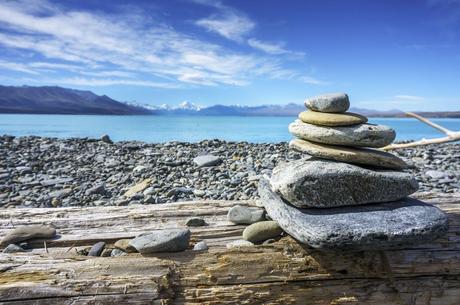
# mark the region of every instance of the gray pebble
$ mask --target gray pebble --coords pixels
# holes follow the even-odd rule
[[[106,244],[104,243],[106,242],[99,242],[95,244],[91,247],[91,248],[88,254],[88,256],[93,256],[98,257],[96,256],[101,256],[102,252],[104,249]]]
[[[222,161],[219,157],[212,155],[202,155],[193,159],[193,161],[199,168],[204,167],[216,166],[217,165],[221,163],[222,163]]]
[[[190,227],[194,227],[205,226],[207,225],[204,219],[196,217],[195,217],[187,220],[186,225]]]
[[[22,252],[26,252],[26,250],[19,246],[15,244],[9,244],[8,246],[4,248],[2,252],[5,253],[11,253]]]
[[[227,220],[232,222],[236,224],[250,224],[265,220],[264,216],[265,212],[263,209],[255,208],[251,208],[244,206],[238,205],[234,205],[229,211],[227,215]]]
[[[193,250],[197,251],[201,251],[208,250],[208,246],[206,242],[205,241],[201,241],[197,243],[194,246]]]

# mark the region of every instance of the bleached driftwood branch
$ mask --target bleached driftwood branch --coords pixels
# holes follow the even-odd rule
[[[395,144],[391,144],[381,149],[385,150],[391,150],[400,148],[404,148],[413,147],[431,144],[439,144],[443,143],[456,141],[460,140],[460,131],[453,131],[443,127],[417,114],[411,112],[407,112],[406,115],[409,117],[413,117],[442,132],[447,135],[444,137],[429,139],[424,139],[417,141],[407,143]]]

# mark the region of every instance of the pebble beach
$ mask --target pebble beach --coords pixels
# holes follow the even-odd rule
[[[108,136],[100,139],[78,138],[62,139],[30,136],[24,137],[15,137],[6,135],[0,137],[0,205],[4,208],[39,207],[99,206],[142,204],[157,204],[170,202],[205,199],[244,200],[258,198],[257,187],[259,179],[264,175],[270,176],[273,169],[280,162],[299,159],[303,155],[288,149],[288,142],[264,144],[256,144],[245,142],[229,142],[218,140],[209,140],[196,143],[170,142],[159,144],[131,141],[112,143]],[[460,144],[432,145],[391,151],[408,163],[409,167],[406,171],[414,174],[419,184],[419,191],[427,191],[451,193],[460,191]],[[203,167],[198,156],[212,156],[212,162]]]

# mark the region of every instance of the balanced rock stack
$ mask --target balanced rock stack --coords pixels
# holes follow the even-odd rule
[[[270,180],[262,179],[259,183],[259,194],[269,216],[279,224],[283,230],[301,242],[316,248],[347,248],[363,250],[374,250],[399,247],[433,240],[443,235],[448,229],[447,218],[438,208],[418,200],[406,197],[418,190],[418,184],[413,175],[400,171],[406,167],[405,162],[392,154],[376,149],[390,144],[396,137],[395,131],[387,126],[368,124],[366,117],[346,111],[350,105],[347,94],[340,93],[324,95],[308,99],[305,103],[309,110],[299,114],[299,119],[289,125],[289,131],[297,138],[290,142],[290,148],[307,154],[305,158],[280,164],[274,169]]]

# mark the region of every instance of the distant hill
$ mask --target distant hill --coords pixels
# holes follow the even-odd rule
[[[85,91],[52,86],[35,87],[27,86],[16,87],[14,86],[0,86],[0,113],[50,114],[101,114],[120,115],[147,114],[151,112],[144,108],[123,103],[112,99],[106,95],[99,96],[90,91]]]
[[[306,110],[304,105],[292,103],[285,105],[263,105],[259,106],[221,105],[215,105],[206,107],[202,107],[186,102],[174,107],[164,105],[160,106],[144,106],[151,110],[154,115],[186,115],[215,116],[296,116],[301,112]],[[396,109],[383,111],[351,107],[349,111],[367,116],[368,117],[389,117],[396,118],[405,117],[405,112]],[[460,111],[452,112],[416,112],[426,117],[433,118],[460,118]]]
[[[185,102],[176,107],[160,106],[150,108],[153,114],[160,115],[189,115],[212,116],[293,116],[306,109],[305,107],[297,104],[277,105],[246,106],[234,105],[215,105],[206,107],[202,107],[189,103]]]
[[[0,113],[58,114],[90,114],[123,115],[145,114],[158,115],[214,116],[297,116],[299,112],[305,111],[304,105],[291,103],[284,105],[268,105],[252,106],[228,105],[198,106],[189,102],[184,102],[176,106],[160,105],[156,106],[119,102],[105,95],[99,96],[90,91],[77,90],[53,86],[36,87],[26,86],[17,87],[0,85]],[[405,117],[404,112],[397,110],[380,111],[360,108],[350,108],[351,112],[359,113],[369,117]],[[460,118],[460,110],[451,112],[417,112],[426,117],[453,118]]]

